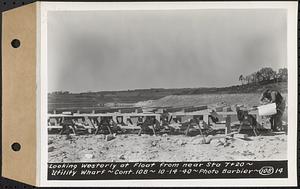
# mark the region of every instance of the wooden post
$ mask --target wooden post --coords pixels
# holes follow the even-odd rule
[[[186,137],[187,136],[191,125],[192,124],[188,123],[188,126],[185,132]]]
[[[260,114],[256,113],[255,115],[257,123],[261,125],[262,121],[262,117],[258,115]]]
[[[115,122],[117,122],[117,115],[115,113],[112,117],[112,120]]]
[[[226,124],[225,133],[227,134],[231,133],[231,119],[230,115],[227,115],[226,118]]]
[[[204,114],[203,116],[203,120],[207,125],[211,125],[209,123],[209,115],[208,114]]]
[[[153,124],[152,127],[151,126],[154,136],[156,136],[155,127]]]
[[[158,114],[159,115],[155,115],[155,119],[159,121],[160,121],[160,115]]]

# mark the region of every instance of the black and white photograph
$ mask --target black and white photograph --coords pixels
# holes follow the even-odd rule
[[[289,123],[289,73],[291,72],[288,61],[288,10],[283,8],[202,8],[196,9],[171,9],[89,10],[63,10],[47,12],[47,130],[48,153],[47,162],[54,170],[58,165],[67,166],[76,163],[112,163],[133,163],[133,167],[151,168],[153,162],[164,168],[178,168],[178,163],[190,162],[194,164],[204,162],[223,162],[288,161],[288,147],[290,128],[298,126]],[[114,175],[125,175],[136,176],[131,171],[120,171]],[[54,176],[72,174],[52,172]],[[274,175],[283,169],[274,169]],[[268,175],[263,173],[259,171],[259,175]],[[251,177],[251,173],[244,177]]]

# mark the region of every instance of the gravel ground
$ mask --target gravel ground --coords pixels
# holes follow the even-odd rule
[[[249,137],[249,140],[235,139],[237,138],[224,140],[224,138],[216,139],[211,140],[209,144],[203,144],[203,136],[168,135],[158,136],[145,135],[139,136],[135,134],[122,134],[109,141],[105,140],[105,135],[88,135],[74,136],[49,135],[48,144],[48,153],[49,163],[60,162],[120,162],[124,161],[128,162],[143,161],[215,161],[238,160],[283,160],[287,159],[287,135],[283,134],[281,135],[267,136]]]

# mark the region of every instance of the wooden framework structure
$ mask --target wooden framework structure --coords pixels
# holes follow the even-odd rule
[[[147,111],[149,112],[138,113],[134,110],[133,112],[128,111],[124,113],[123,111],[116,110],[116,112],[100,113],[84,113],[80,114],[80,112],[68,115],[66,114],[48,114],[48,120],[49,118],[48,127],[49,130],[54,129],[62,129],[62,126],[56,123],[50,124],[50,119],[56,119],[66,117],[70,117],[73,119],[84,118],[89,120],[89,124],[85,126],[85,129],[96,130],[98,126],[91,120],[96,119],[100,120],[103,118],[110,118],[116,123],[118,122],[118,118],[121,118],[122,122],[123,122],[129,119],[141,117],[145,119],[147,117],[152,117],[156,120],[161,121],[163,117],[167,116],[169,121],[169,125],[172,126],[172,122],[174,122],[174,118],[180,122],[176,125],[180,125],[189,121],[192,119],[196,119],[200,122],[196,125],[202,134],[201,129],[209,128],[213,130],[225,130],[225,133],[230,133],[232,129],[232,126],[239,125],[240,123],[237,119],[237,112],[231,110],[231,109],[224,107],[218,112],[214,110],[206,108],[208,106],[202,106],[200,107],[190,107],[162,108],[158,108],[150,107],[153,112]],[[137,130],[142,129],[135,123],[131,124],[125,124],[119,125],[120,128],[126,130]],[[262,120],[257,111],[250,111],[249,114],[254,116],[258,124]],[[211,119],[212,116],[216,116],[220,121],[216,122]],[[190,124],[186,130],[186,134],[189,132]],[[261,124],[257,125],[262,126]]]

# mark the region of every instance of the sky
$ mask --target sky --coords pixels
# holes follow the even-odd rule
[[[238,78],[241,74],[245,75],[253,73],[263,67],[270,67],[276,70],[287,66],[287,32],[286,11],[279,9],[265,9],[255,10],[245,9],[243,10],[185,10],[135,11],[131,10],[115,11],[54,11],[48,13],[48,55],[48,92],[59,91],[81,92],[94,91],[111,91],[154,88],[182,88],[205,87],[221,87],[239,84]]]

